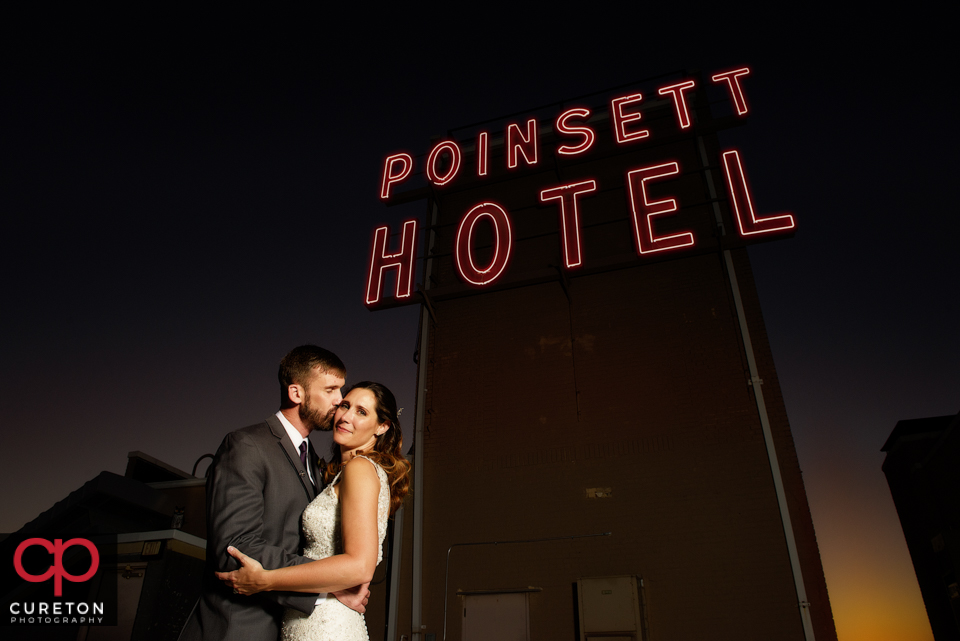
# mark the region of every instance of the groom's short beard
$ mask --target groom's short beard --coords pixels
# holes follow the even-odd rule
[[[336,408],[331,408],[325,416],[319,409],[310,405],[309,397],[298,407],[298,412],[301,422],[312,430],[329,431],[332,429]]]

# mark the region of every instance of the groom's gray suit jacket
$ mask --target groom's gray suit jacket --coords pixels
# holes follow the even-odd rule
[[[180,637],[180,641],[234,640],[239,641],[275,641],[279,636],[279,628],[285,606],[310,613],[316,601],[316,594],[270,592],[249,596],[236,595],[214,576],[214,571],[229,571],[239,568],[239,563],[225,551],[230,544],[270,569],[309,562],[298,554],[303,546],[300,518],[304,509],[317,494],[294,446],[277,416],[271,416],[263,423],[231,432],[223,440],[207,475],[207,538],[206,561],[202,595]],[[314,479],[321,484],[321,469],[311,446],[308,462]]]

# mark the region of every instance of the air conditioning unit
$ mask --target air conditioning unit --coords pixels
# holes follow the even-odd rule
[[[580,633],[580,641],[642,641],[646,638],[645,609],[642,578],[632,575],[620,576],[596,577],[578,579],[578,590]]]

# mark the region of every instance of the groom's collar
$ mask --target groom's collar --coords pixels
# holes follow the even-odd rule
[[[288,436],[292,441],[295,451],[299,450],[300,444],[306,440],[309,448],[309,440],[304,438],[294,426],[289,421],[283,414],[281,411],[277,411],[276,416],[284,428]]]

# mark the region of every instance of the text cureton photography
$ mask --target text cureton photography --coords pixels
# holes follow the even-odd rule
[[[4,626],[65,626],[117,625],[117,583],[122,577],[117,570],[116,535],[66,534],[59,532],[13,534],[0,544],[0,553],[3,558],[2,587]]]

